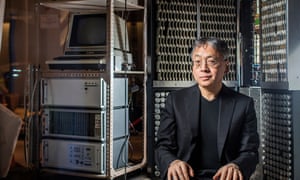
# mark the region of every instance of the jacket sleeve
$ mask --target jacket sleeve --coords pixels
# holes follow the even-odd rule
[[[249,179],[251,175],[255,170],[256,166],[258,162],[258,157],[259,137],[257,131],[257,120],[255,111],[254,106],[253,99],[250,99],[247,104],[245,110],[245,117],[242,124],[240,131],[239,130],[241,137],[240,142],[240,146],[238,150],[238,155],[232,162],[237,164],[242,172],[245,180]]]

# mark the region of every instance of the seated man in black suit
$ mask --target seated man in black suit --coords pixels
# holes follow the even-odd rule
[[[171,92],[167,98],[165,106],[161,114],[161,120],[156,149],[156,159],[160,169],[162,179],[175,180],[203,179],[224,180],[247,180],[254,171],[258,161],[258,157],[259,137],[257,131],[257,122],[253,99],[228,88],[222,82],[224,74],[228,71],[228,59],[229,51],[225,42],[215,38],[202,38],[195,41],[191,55],[192,61],[192,70],[193,76],[197,84],[193,86],[176,91]]]

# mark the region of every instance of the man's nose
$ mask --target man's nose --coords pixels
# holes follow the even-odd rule
[[[201,71],[207,71],[209,69],[208,66],[207,61],[201,61],[200,66],[201,67],[199,67]]]

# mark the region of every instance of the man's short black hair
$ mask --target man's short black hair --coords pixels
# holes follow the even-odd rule
[[[211,46],[218,52],[223,56],[224,60],[226,60],[228,58],[229,54],[229,50],[226,42],[220,39],[213,37],[202,37],[197,39],[196,39],[192,48],[191,55],[192,57],[193,52],[196,47],[200,47],[205,45],[209,45]]]

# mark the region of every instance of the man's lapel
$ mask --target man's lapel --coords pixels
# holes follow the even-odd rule
[[[224,91],[224,86],[222,90],[220,96],[221,94],[220,104],[218,126],[218,136],[217,134],[218,142],[217,146],[218,148],[218,152],[219,158],[221,158],[224,145],[226,141],[231,124],[231,122],[233,115],[235,103],[235,100],[231,97],[225,92]]]
[[[199,86],[194,86],[194,88],[192,88],[192,92],[187,94],[186,96],[186,100],[188,105],[187,110],[187,118],[188,116],[187,122],[190,126],[192,137],[194,137],[198,136],[199,126],[199,120],[200,102],[200,91],[198,87]]]

